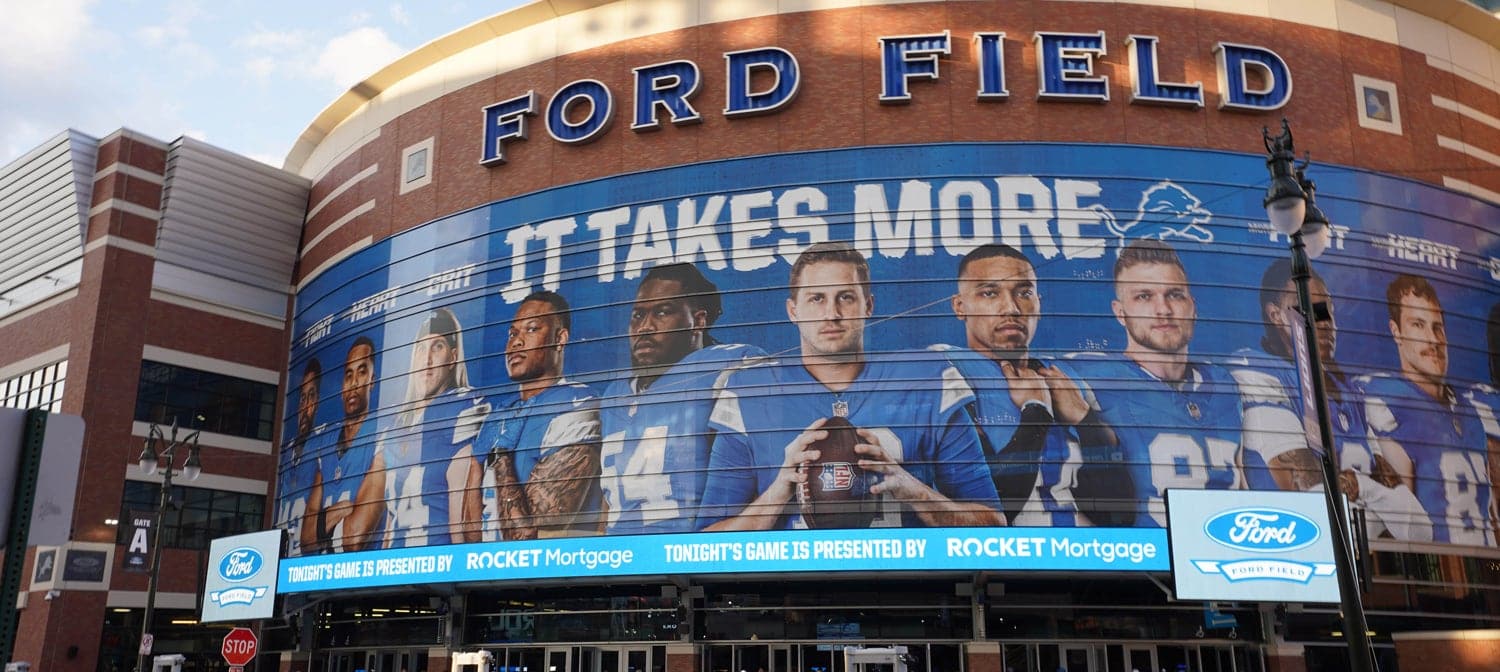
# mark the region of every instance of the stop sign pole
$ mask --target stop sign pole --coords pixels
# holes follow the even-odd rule
[[[243,667],[253,660],[258,651],[258,641],[253,631],[243,627],[235,627],[224,637],[221,649],[221,654],[224,660],[232,667]]]

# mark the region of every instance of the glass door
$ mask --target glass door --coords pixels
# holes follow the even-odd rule
[[[597,650],[596,656],[598,672],[623,672],[621,667],[624,657],[621,650],[610,648],[601,648]]]
[[[329,672],[355,672],[356,669],[364,669],[364,663],[363,654],[353,654],[345,652],[333,652],[328,655],[328,661],[326,669]]]
[[[1155,646],[1129,646],[1124,649],[1127,668],[1127,672],[1157,672],[1157,668],[1155,652]]]
[[[1061,650],[1061,668],[1067,672],[1102,672],[1096,665],[1093,646],[1084,646],[1062,645]]]
[[[646,648],[629,648],[624,651],[623,661],[624,666],[621,672],[649,672],[650,668],[650,650]]]
[[[769,672],[792,672],[798,669],[795,658],[795,653],[797,649],[789,645],[772,645],[770,648],[770,663]]]
[[[572,661],[573,647],[548,647],[546,650],[546,669],[542,672],[573,672]]]

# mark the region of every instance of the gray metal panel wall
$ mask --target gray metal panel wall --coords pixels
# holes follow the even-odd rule
[[[76,131],[69,130],[61,133],[0,170],[0,248],[6,251],[0,262],[0,295],[81,258],[97,152],[97,140]]]
[[[310,183],[306,179],[193,139],[184,137],[174,142],[169,150],[157,247],[157,261],[225,281],[217,287],[177,282],[166,290],[250,310],[263,310],[263,306],[242,305],[235,283],[284,295],[288,292],[299,243]],[[159,275],[158,284],[171,281]]]

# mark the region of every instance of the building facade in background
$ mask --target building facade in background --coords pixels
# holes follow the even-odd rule
[[[0,290],[0,403],[13,408],[34,408],[83,417],[85,427],[70,529],[45,531],[66,540],[61,546],[28,548],[14,658],[41,670],[127,670],[135,667],[147,587],[144,564],[127,567],[134,518],[150,518],[159,502],[161,475],[148,476],[135,464],[152,424],[200,430],[203,474],[194,480],[177,477],[161,530],[163,555],[155,619],[156,653],[184,653],[202,670],[216,663],[222,631],[198,628],[202,568],[211,538],[263,528],[274,481],[276,410],[287,337],[284,322],[308,181],[187,137],[168,143],[124,129],[102,138],[66,131],[0,170],[0,233],[6,252]]]

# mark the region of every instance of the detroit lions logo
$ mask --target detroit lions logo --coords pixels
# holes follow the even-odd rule
[[[1205,227],[1212,219],[1213,213],[1202,207],[1201,200],[1184,188],[1170,181],[1162,181],[1143,191],[1135,219],[1127,224],[1120,225],[1112,214],[1106,212],[1104,219],[1107,226],[1121,239],[1144,238],[1166,241],[1183,240],[1201,243],[1212,243],[1214,238],[1212,231]]]

